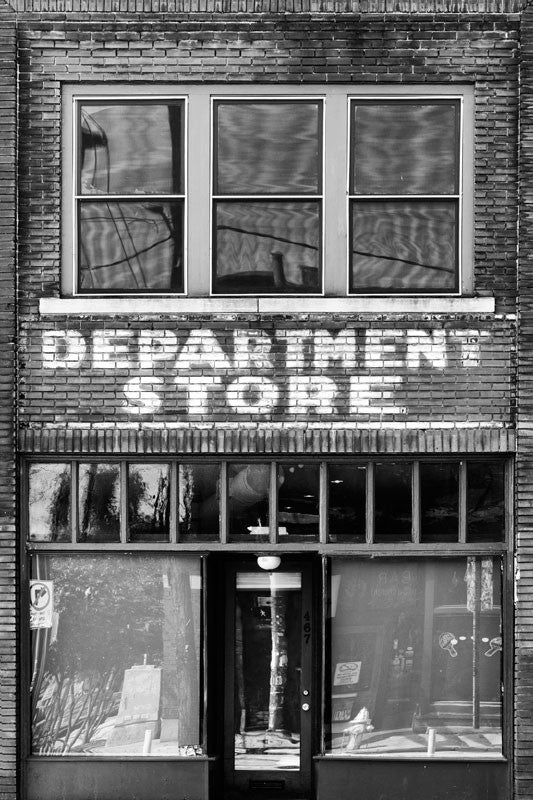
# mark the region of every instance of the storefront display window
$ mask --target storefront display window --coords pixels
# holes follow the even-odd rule
[[[330,560],[330,618],[327,752],[340,754],[366,756],[379,755],[481,757],[502,756],[502,713],[501,698],[502,652],[500,559],[470,556],[465,558],[423,559]]]
[[[196,755],[200,753],[201,574],[199,557],[118,554],[108,555],[33,555],[30,587],[32,654],[32,727],[31,748],[33,755],[144,756]]]

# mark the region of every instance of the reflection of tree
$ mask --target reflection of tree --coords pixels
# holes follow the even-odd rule
[[[88,465],[83,484],[83,493],[80,493],[80,541],[86,541],[90,539],[101,541],[110,541],[118,539],[120,526],[119,519],[119,469],[117,465],[103,465],[96,462]]]
[[[128,483],[128,507],[130,528],[134,529],[137,534],[142,533],[153,534],[159,532],[167,532],[169,528],[169,474],[167,468],[155,468],[158,472],[154,489],[152,491],[153,481],[153,468],[148,467],[146,472],[130,467]]]
[[[100,726],[117,712],[124,672],[127,668],[146,662],[155,666],[163,666],[163,630],[169,623],[163,611],[163,572],[169,576],[173,599],[180,607],[174,606],[173,626],[186,632],[177,635],[176,681],[181,707],[196,704],[196,727],[197,723],[197,656],[194,619],[190,589],[190,576],[197,562],[182,562],[178,565],[166,558],[84,556],[49,559],[49,578],[54,581],[55,607],[59,619],[56,639],[46,648],[39,649],[39,636],[47,636],[49,631],[35,631],[34,652],[42,655],[37,670],[43,676],[34,680],[35,691],[33,721],[33,750],[37,753],[63,753],[83,750],[100,738],[102,746],[108,733],[97,734]],[[187,648],[184,656],[180,635],[186,636]]]
[[[70,518],[70,504],[71,482],[70,469],[62,471],[52,496],[49,511],[49,519],[50,541],[60,541],[65,538],[70,538],[70,530],[69,526]]]

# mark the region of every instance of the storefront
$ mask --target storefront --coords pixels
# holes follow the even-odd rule
[[[88,785],[96,796],[132,797],[174,797],[178,786],[191,797],[293,798],[332,795],[332,786],[359,782],[381,795],[401,779],[413,797],[422,797],[432,784],[432,797],[449,797],[451,769],[460,784],[464,772],[481,797],[503,797],[507,780],[508,729],[504,674],[510,655],[503,631],[510,616],[508,538],[512,465],[508,458],[306,458],[209,460],[151,458],[141,460],[27,460],[31,652],[31,727],[29,733],[29,798],[66,796],[86,798]],[[448,775],[440,795],[436,787],[444,774]]]

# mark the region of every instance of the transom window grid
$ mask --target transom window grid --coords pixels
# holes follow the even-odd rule
[[[463,87],[454,95],[443,95],[430,87],[422,94],[413,87],[404,87],[401,93],[374,94],[364,89],[351,93],[342,87],[329,87],[320,94],[312,87],[300,87],[296,100],[289,95],[273,95],[272,87],[254,86],[253,98],[265,105],[292,102],[322,104],[324,112],[320,141],[323,146],[323,185],[312,201],[308,195],[294,196],[306,209],[307,223],[315,213],[311,206],[319,207],[319,221],[309,253],[315,252],[319,261],[320,289],[317,293],[317,263],[306,263],[307,259],[293,258],[302,288],[291,286],[288,280],[273,292],[246,290],[228,291],[212,286],[217,244],[215,213],[206,213],[207,208],[226,201],[226,209],[235,214],[243,198],[218,198],[206,151],[214,152],[212,104],[216,101],[226,102],[235,95],[235,87],[227,94],[206,85],[187,88],[187,94],[180,97],[169,93],[147,97],[125,91],[122,97],[102,89],[77,97],[73,89],[65,92],[74,99],[74,143],[79,137],[78,111],[81,105],[122,103],[137,107],[175,102],[184,104],[183,173],[188,175],[187,192],[148,199],[158,201],[158,222],[168,227],[170,204],[165,205],[161,218],[161,201],[173,203],[176,230],[182,230],[182,235],[176,234],[174,251],[180,251],[181,272],[169,289],[169,277],[154,276],[153,281],[162,280],[166,285],[132,285],[137,279],[128,262],[130,286],[86,287],[79,280],[77,267],[80,230],[78,208],[85,204],[92,209],[90,199],[104,208],[104,201],[81,194],[79,186],[65,174],[65,196],[73,197],[72,216],[76,220],[72,235],[67,229],[71,210],[65,205],[66,231],[62,288],[64,294],[123,295],[186,295],[191,298],[233,296],[285,297],[293,293],[310,296],[343,297],[366,295],[454,295],[472,293],[472,176],[471,172],[473,103],[471,91]],[[458,195],[446,195],[446,209],[432,194],[428,199],[429,206],[438,207],[450,235],[443,233],[443,225],[424,221],[428,209],[393,213],[392,225],[401,236],[406,227],[413,230],[413,215],[422,228],[440,231],[440,242],[454,252],[453,283],[428,285],[401,285],[401,281],[390,286],[354,285],[352,273],[353,261],[354,208],[370,210],[370,219],[379,220],[379,206],[391,208],[405,207],[406,199],[360,194],[350,178],[351,107],[371,102],[377,106],[406,104],[431,108],[441,104],[457,107],[458,148],[455,177],[458,181]],[[268,198],[264,193],[255,208],[271,216],[287,202],[283,194]],[[280,250],[272,249],[270,271],[280,273]],[[395,246],[394,262],[416,260],[409,251],[405,258]],[[79,153],[76,144],[73,149],[74,175],[79,171]],[[136,195],[125,210],[137,210],[143,202]],[[106,203],[113,203],[121,219],[125,216],[111,194]],[[242,93],[238,98],[239,103],[250,103],[250,94]],[[128,260],[121,251],[115,260]],[[411,264],[408,269],[417,271],[417,265]],[[151,249],[152,242],[145,243],[145,249]],[[251,195],[243,197],[248,205]],[[313,226],[307,224],[309,236]]]
[[[225,546],[252,551],[261,546],[314,548],[318,545],[351,550],[380,550],[477,548],[502,550],[509,535],[509,503],[511,464],[503,459],[480,460],[471,458],[460,460],[331,460],[319,462],[303,459],[273,461],[252,459],[227,461],[186,459],[130,461],[28,461],[28,543],[30,547],[69,546],[141,547],[183,545],[185,549]],[[54,499],[46,513],[54,515],[54,534],[45,531],[35,506],[43,489],[61,498],[58,505]],[[87,481],[92,480],[96,498],[106,509],[86,509]],[[194,505],[200,503],[208,523],[198,522],[198,509]],[[91,525],[91,513],[106,523]]]

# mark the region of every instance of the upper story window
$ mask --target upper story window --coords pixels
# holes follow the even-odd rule
[[[205,85],[174,91],[87,87],[82,93],[66,88],[65,143],[73,149],[74,174],[65,169],[64,215],[63,294],[76,295],[280,296],[351,297],[365,295],[463,295],[472,293],[472,92],[466,88],[444,95],[441,90],[411,87],[376,91],[304,86],[291,93],[273,86],[223,87]]]

